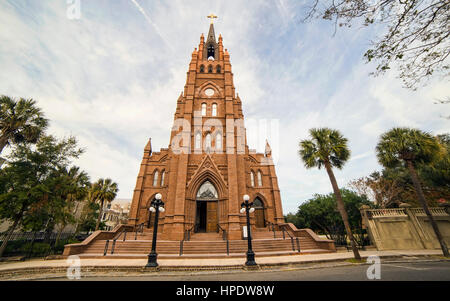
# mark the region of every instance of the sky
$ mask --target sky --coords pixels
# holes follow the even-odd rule
[[[415,92],[404,88],[394,69],[382,77],[373,77],[368,74],[377,66],[365,63],[363,55],[372,41],[383,34],[383,27],[365,27],[339,28],[334,36],[334,23],[318,19],[305,23],[301,21],[306,12],[306,1],[288,0],[165,1],[147,0],[54,0],[50,1],[0,0],[0,95],[35,99],[52,123],[48,132],[59,137],[76,136],[85,153],[74,163],[89,173],[93,181],[101,177],[110,177],[119,184],[118,198],[131,200],[145,145],[151,136],[154,151],[168,147],[171,127],[178,97],[183,89],[192,52],[198,45],[201,33],[208,34],[209,20],[205,17],[213,12],[219,17],[215,22],[216,35],[222,33],[224,46],[230,52],[235,87],[241,99],[247,127],[264,122],[277,125],[278,131],[269,137],[274,154],[284,213],[295,212],[300,204],[318,193],[323,194],[333,191],[325,170],[306,169],[298,157],[298,141],[308,138],[308,129],[315,127],[328,127],[340,130],[349,141],[352,156],[343,169],[334,171],[341,188],[353,180],[381,169],[375,157],[375,147],[381,134],[395,126],[408,126],[438,134],[450,131],[450,120],[440,117],[449,115],[449,106],[433,104],[437,100],[449,96],[450,88],[447,81],[435,78]],[[249,136],[249,146],[263,153],[265,136]],[[248,129],[250,134],[261,131]]]

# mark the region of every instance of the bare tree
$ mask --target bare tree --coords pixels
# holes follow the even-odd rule
[[[334,21],[335,29],[339,26],[351,27],[356,20],[361,21],[366,26],[377,24],[384,26],[385,30],[384,34],[372,43],[371,48],[367,50],[364,56],[368,62],[377,61],[378,65],[373,75],[377,76],[390,69],[394,63],[398,63],[399,75],[407,88],[415,90],[419,84],[435,75],[448,78],[450,68],[448,61],[450,50],[450,0],[313,0],[313,3],[302,20],[309,21],[315,18],[320,17],[327,20]]]

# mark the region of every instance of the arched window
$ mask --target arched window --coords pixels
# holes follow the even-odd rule
[[[222,150],[222,137],[221,133],[218,133],[216,136],[216,150]]]
[[[211,136],[209,133],[206,135],[205,142],[205,148],[206,150],[211,149]]]
[[[213,73],[213,68],[210,64],[208,67],[208,73]]]
[[[201,147],[201,134],[199,133],[197,133],[195,137],[195,149],[200,149]]]
[[[202,103],[202,113],[201,111],[202,115],[202,116],[206,116],[206,111],[207,107],[206,103]]]
[[[212,116],[215,116],[213,117],[217,116],[217,104],[214,103],[212,106]]]
[[[205,181],[201,186],[198,191],[196,197],[198,199],[205,199],[209,200],[214,199],[218,199],[218,194],[216,189],[212,183],[208,181]]]
[[[254,201],[253,203],[253,207],[256,209],[257,208],[264,208],[262,201],[261,201],[258,196]]]
[[[159,174],[157,169],[154,173],[153,180],[153,186],[156,187],[158,183],[158,178]]]
[[[165,176],[165,175],[166,174],[164,170],[161,175],[161,186],[164,186]]]
[[[221,73],[221,67],[219,64],[216,68],[216,72],[219,73]]]
[[[250,174],[251,182],[251,186],[254,187],[255,185],[255,180],[254,173],[252,170]]]
[[[264,209],[264,205],[262,201],[258,196],[254,201],[253,204],[253,208],[255,208],[255,226],[258,228],[262,228],[266,226]]]
[[[257,175],[258,179],[258,186],[262,186],[262,175],[260,171],[259,170]]]
[[[202,65],[200,67],[200,73],[204,73],[205,69],[205,67],[206,66]]]
[[[214,45],[211,44],[207,46],[207,58],[209,59],[211,56],[214,60],[215,56],[215,50]]]

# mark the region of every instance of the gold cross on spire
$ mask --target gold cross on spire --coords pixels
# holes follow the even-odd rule
[[[213,14],[210,15],[206,17],[211,19],[211,24],[213,24],[214,19],[219,17]]]

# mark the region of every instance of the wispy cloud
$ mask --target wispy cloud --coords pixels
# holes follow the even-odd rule
[[[214,7],[207,1],[87,1],[83,1],[81,20],[73,21],[66,19],[66,1],[40,2],[42,1],[0,1],[0,29],[0,54],[0,93],[18,97],[34,97],[51,120],[50,132],[60,136],[75,135],[87,151],[76,163],[91,174],[92,178],[110,177],[120,184],[119,198],[132,198],[143,150],[148,138],[152,137],[153,149],[167,147],[177,99],[185,84],[190,55],[198,44],[201,32],[207,33],[209,23],[206,16],[212,12],[217,13],[216,33],[222,33],[225,48],[230,52],[236,89],[242,100],[246,119],[279,119],[279,148],[270,141],[274,151],[279,150],[276,169],[285,213],[296,210],[299,204],[317,193],[329,193],[332,189],[325,170],[307,170],[298,157],[298,142],[308,137],[308,128],[326,126],[338,129],[348,138],[353,157],[335,176],[342,187],[353,179],[366,175],[379,168],[374,150],[380,134],[395,125],[413,126],[436,133],[449,131],[449,121],[438,116],[445,115],[443,106],[433,104],[434,100],[449,95],[450,90],[446,82],[435,82],[416,92],[405,90],[393,73],[379,78],[368,77],[372,66],[364,64],[362,56],[370,41],[378,32],[369,30],[340,29],[333,38],[333,24],[319,21],[308,24],[284,21],[302,12],[301,1],[214,1]],[[264,144],[248,146],[264,152]]]
[[[163,35],[158,26],[154,23],[150,17],[142,7],[137,1],[138,0],[130,0],[137,8],[141,13],[149,24],[153,27],[156,32],[170,49],[173,50],[172,46],[171,45],[164,35]]]

